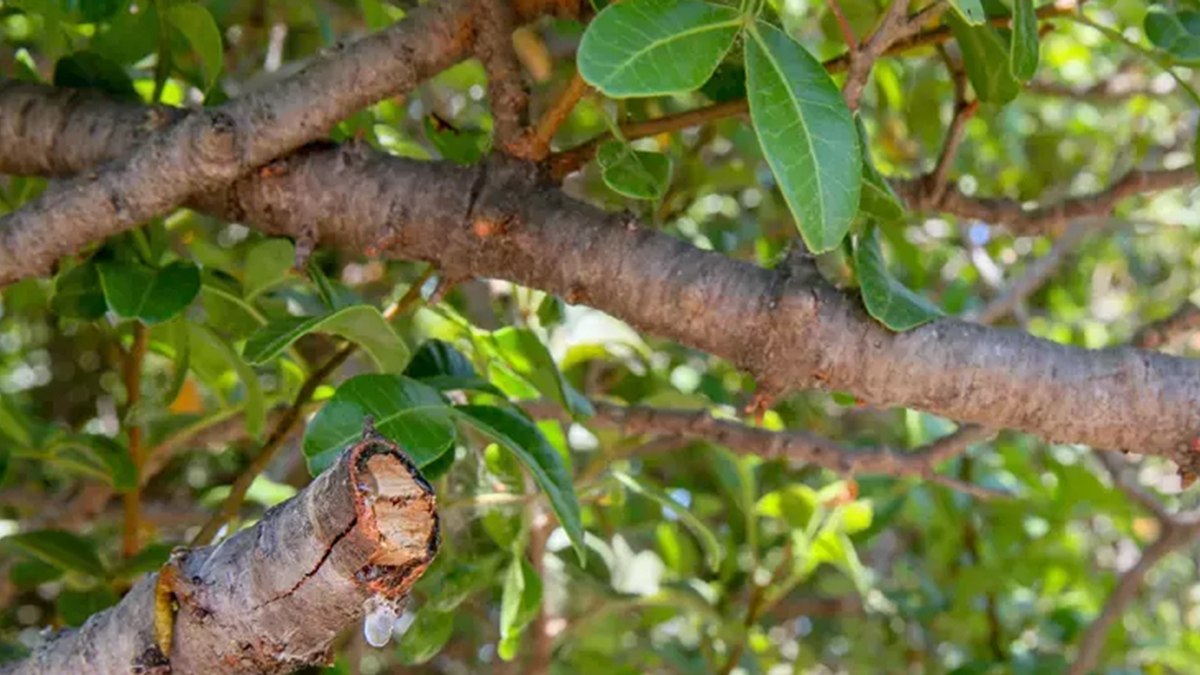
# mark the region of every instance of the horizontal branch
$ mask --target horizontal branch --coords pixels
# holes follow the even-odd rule
[[[885,447],[853,447],[801,430],[773,431],[732,421],[714,418],[707,410],[676,410],[639,406],[624,406],[594,401],[595,415],[587,420],[587,424],[616,428],[626,435],[661,435],[708,441],[725,447],[739,454],[753,455],[766,459],[781,459],[819,466],[846,476],[877,474],[899,477],[912,476],[949,484],[951,487],[985,497],[996,496],[991,491],[982,492],[974,486],[936,475],[936,467],[963,453],[972,445],[990,439],[995,432],[973,425],[965,425],[953,433],[917,450],[904,452]]]
[[[1200,182],[1195,165],[1189,165],[1175,169],[1130,171],[1105,189],[1091,194],[1069,198],[1046,205],[1030,208],[1020,201],[1012,199],[968,196],[955,185],[948,186],[940,197],[934,198],[923,180],[893,181],[893,186],[910,208],[917,211],[946,213],[965,218],[972,218],[1003,227],[1016,234],[1031,235],[1050,233],[1060,234],[1073,221],[1091,218],[1108,218],[1122,200],[1135,196],[1195,185]]]
[[[297,496],[265,514],[257,525],[242,531],[218,545],[175,553],[163,572],[142,578],[116,607],[92,616],[81,628],[56,634],[35,648],[31,656],[3,671],[12,675],[40,673],[283,673],[328,662],[333,641],[346,627],[363,618],[365,601],[381,596],[395,601],[405,596],[437,553],[438,523],[433,492],[410,461],[380,436],[367,435]],[[166,587],[177,606],[168,657],[156,642],[156,590]]]
[[[929,411],[957,421],[1030,432],[1050,440],[1167,456],[1194,473],[1200,466],[1190,444],[1200,430],[1200,362],[1128,348],[1089,350],[1049,342],[1024,333],[944,319],[904,333],[893,333],[867,316],[858,299],[807,276],[793,274],[787,266],[771,270],[697,248],[627,217],[576,202],[545,182],[533,165],[497,156],[470,168],[384,156],[358,145],[310,147],[226,188],[193,200],[192,205],[226,219],[253,225],[270,234],[298,237],[314,232],[323,245],[433,263],[449,278],[501,278],[601,309],[637,328],[725,358],[757,377],[765,392],[815,388],[850,392],[876,406],[902,406]],[[37,151],[23,148],[21,139],[0,135],[0,172],[11,155]]]
[[[202,110],[142,129],[127,126],[123,132],[140,142],[127,146],[128,156],[50,187],[42,196],[0,219],[0,284],[48,272],[55,261],[95,241],[130,228],[181,205],[189,195],[226,185],[244,173],[326,135],[336,123],[378,100],[408,92],[420,82],[472,54],[477,18],[473,0],[447,0],[421,6],[391,27],[347,46],[337,45],[299,73],[216,108]],[[20,134],[28,125],[39,123],[32,107],[17,109],[0,120],[0,135]],[[518,10],[541,12],[540,2],[516,2]],[[551,8],[569,4],[550,1]]]

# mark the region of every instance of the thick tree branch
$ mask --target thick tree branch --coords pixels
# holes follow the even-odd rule
[[[155,642],[155,589],[160,575],[147,575],[116,607],[91,617],[80,629],[57,634],[39,646],[29,658],[1,670],[11,675],[51,673],[289,673],[303,666],[327,663],[335,636],[362,617],[364,601],[374,596],[403,598],[431,561],[438,547],[438,523],[433,492],[414,466],[394,445],[378,436],[367,436],[293,499],[268,512],[259,523],[216,546],[190,550],[175,556],[166,568],[177,609],[169,662]]]
[[[268,162],[326,134],[334,124],[375,101],[409,91],[419,83],[470,54],[478,25],[474,0],[447,0],[422,6],[394,26],[348,46],[339,46],[295,75],[219,107],[192,112],[154,134],[133,129],[123,132],[140,139],[122,159],[55,185],[36,200],[0,219],[0,284],[47,272],[58,258],[177,207],[191,194],[220,188],[252,168]],[[22,108],[0,121],[0,134],[20,133],[31,121],[32,109]],[[517,4],[517,11],[540,11],[539,3],[529,0]]]
[[[446,276],[502,278],[591,305],[646,331],[717,355],[754,374],[767,389],[826,388],[850,392],[873,405],[902,405],[993,428],[1014,428],[1052,440],[1167,456],[1194,473],[1200,465],[1190,443],[1200,429],[1200,363],[1126,348],[1091,351],[1052,343],[1018,332],[984,327],[946,319],[897,335],[866,316],[858,300],[811,279],[793,277],[786,268],[768,270],[690,245],[630,220],[574,201],[542,181],[534,166],[499,157],[469,169],[381,156],[357,146],[312,148],[277,163],[275,171],[247,175],[230,187],[193,200],[193,206],[229,220],[254,225],[269,233],[292,236],[314,231],[323,244],[361,251],[377,246],[383,255],[434,262]],[[11,156],[55,150],[51,147],[25,147],[21,136],[0,134],[0,170]]]

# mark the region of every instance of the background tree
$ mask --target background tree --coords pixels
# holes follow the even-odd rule
[[[16,672],[284,672],[333,664],[329,672],[1188,672],[1200,654],[1194,556],[1200,516],[1185,488],[1200,470],[1200,366],[1194,361],[1200,224],[1191,207],[1200,9],[1195,2],[944,0],[713,1],[439,0],[435,2],[3,0],[0,4],[0,284],[0,669]]]

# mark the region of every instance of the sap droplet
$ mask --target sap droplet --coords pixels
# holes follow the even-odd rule
[[[393,634],[397,623],[403,611],[402,602],[390,599],[380,595],[375,595],[365,600],[364,607],[365,613],[363,626],[365,639],[372,647],[381,648],[387,645]]]

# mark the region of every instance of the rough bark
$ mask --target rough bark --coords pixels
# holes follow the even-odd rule
[[[1050,440],[1167,456],[1194,473],[1200,466],[1189,442],[1200,432],[1200,363],[1128,348],[1089,350],[1056,344],[1022,333],[945,319],[896,335],[868,317],[857,299],[784,265],[771,271],[696,247],[646,228],[624,214],[607,213],[573,200],[543,181],[532,165],[497,157],[471,168],[382,156],[361,146],[310,146],[222,189],[194,198],[190,205],[229,220],[251,224],[269,233],[300,238],[313,235],[324,245],[434,263],[450,278],[503,278],[601,309],[638,328],[726,358],[755,375],[768,394],[804,387],[848,391],[872,404],[906,406],[981,425],[1030,432]],[[13,135],[13,127],[0,127],[0,172],[36,163],[36,157],[55,152],[56,145],[37,134]],[[68,160],[121,154],[126,148],[90,148],[56,156],[58,170],[86,170]],[[0,92],[0,119],[4,119],[14,100],[36,91],[24,86]],[[61,122],[67,135],[90,120],[74,114]],[[115,124],[121,117],[116,105],[108,119]]]
[[[109,164],[50,187],[41,197],[0,219],[0,284],[48,271],[57,258],[179,206],[191,193],[219,188],[246,172],[327,134],[332,125],[378,100],[407,92],[426,79],[471,54],[477,17],[472,0],[446,0],[417,7],[405,20],[348,46],[337,45],[297,74],[221,106],[188,114],[158,133],[128,132],[142,141],[127,148],[131,153]],[[515,3],[518,20],[565,6],[569,3],[528,1]],[[28,111],[20,109],[9,130],[19,131],[29,118]]]
[[[177,606],[169,659],[155,643],[155,600],[159,574],[149,575],[137,584],[116,607],[91,617],[80,629],[59,633],[41,644],[28,659],[0,670],[11,675],[42,673],[283,673],[328,661],[335,636],[362,618],[364,601],[373,596],[403,597],[432,560],[438,545],[438,520],[433,492],[412,463],[390,441],[370,433],[341,455],[340,461],[292,499],[267,512],[258,524],[238,533],[218,545],[186,551],[168,563],[170,588]]]

